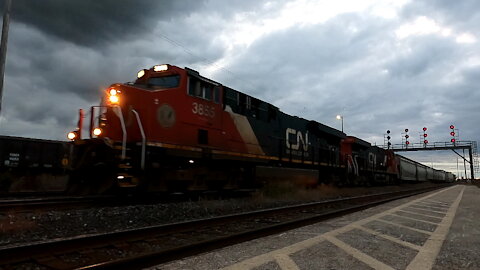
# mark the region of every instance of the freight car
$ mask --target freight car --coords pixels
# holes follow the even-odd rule
[[[135,83],[112,84],[105,91],[100,105],[91,107],[87,140],[81,138],[83,117],[81,113],[78,129],[68,135],[75,145],[71,161],[72,181],[80,186],[87,186],[100,193],[114,187],[128,187],[141,190],[172,191],[251,188],[261,185],[254,176],[257,168],[292,168],[316,170],[318,177],[315,182],[332,182],[340,185],[353,184],[391,183],[398,180],[398,167],[393,152],[376,147],[358,138],[346,136],[343,132],[317,122],[286,114],[273,105],[228,87],[202,76],[195,70],[168,65],[158,65],[148,69],[139,70]]]
[[[427,181],[444,182],[453,182],[456,178],[454,174],[441,170],[437,170],[400,155],[396,155],[398,167],[398,177],[403,181],[412,181],[423,182]]]
[[[10,193],[33,192],[61,192],[65,191],[68,183],[67,169],[68,165],[71,145],[66,142],[6,136],[0,136],[0,194]]]

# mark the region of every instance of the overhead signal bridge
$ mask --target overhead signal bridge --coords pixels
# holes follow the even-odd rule
[[[452,142],[436,142],[427,144],[423,143],[398,144],[384,145],[384,149],[390,149],[396,152],[421,151],[430,151],[447,150],[451,150],[454,152],[464,160],[470,164],[471,179],[475,179],[474,176],[474,172],[479,173],[479,165],[477,149],[477,145],[476,141],[454,141]],[[469,155],[469,159],[467,159],[456,151],[458,149],[468,149]]]

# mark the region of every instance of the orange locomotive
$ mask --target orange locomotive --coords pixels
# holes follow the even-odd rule
[[[347,183],[390,182],[397,180],[397,165],[393,153],[373,146],[359,139],[346,136],[343,132],[319,123],[283,113],[275,106],[220,84],[202,76],[198,72],[188,68],[183,69],[172,65],[157,65],[149,69],[139,70],[135,83],[114,84],[106,89],[100,106],[93,106],[90,113],[89,139],[81,139],[83,113],[81,114],[78,129],[68,135],[75,145],[71,160],[72,172],[71,176],[74,186],[100,192],[120,187],[131,187],[137,189],[155,191],[173,191],[254,188],[261,184],[254,179],[259,167],[267,168],[292,167],[314,170],[317,175],[313,185],[323,182]]]

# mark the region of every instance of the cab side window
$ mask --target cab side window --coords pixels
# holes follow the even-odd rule
[[[218,103],[220,102],[220,91],[219,86],[216,86],[212,84],[191,76],[189,76],[188,81],[188,93],[189,95]]]

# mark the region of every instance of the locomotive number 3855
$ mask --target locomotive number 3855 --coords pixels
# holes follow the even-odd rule
[[[196,114],[203,116],[206,116],[212,118],[216,117],[215,116],[215,108],[211,106],[195,102],[193,102],[192,105],[192,111],[195,115]]]

